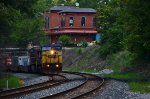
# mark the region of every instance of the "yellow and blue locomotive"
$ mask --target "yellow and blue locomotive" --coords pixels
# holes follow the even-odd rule
[[[41,58],[42,70],[47,72],[47,71],[51,73],[56,72],[57,72],[57,73],[62,71],[62,45],[58,44],[50,44],[42,46],[42,52],[41,56],[43,56]]]
[[[29,71],[34,72],[50,73],[58,73],[62,71],[62,45],[60,44],[48,44],[46,45],[40,47],[40,48],[38,47],[34,47],[29,50],[30,61],[29,70]]]

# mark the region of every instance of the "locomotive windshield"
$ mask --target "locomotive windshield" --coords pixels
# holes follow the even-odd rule
[[[52,49],[56,50],[60,51],[58,50],[62,50],[62,45],[60,44],[48,44],[43,46],[42,47],[42,51],[47,51]]]
[[[51,49],[58,50],[62,50],[62,48],[60,47],[51,47]]]

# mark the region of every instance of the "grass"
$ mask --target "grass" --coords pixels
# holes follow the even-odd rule
[[[88,68],[83,69],[79,68],[66,68],[65,71],[76,72],[81,72],[92,73],[97,72],[97,70]]]
[[[130,87],[130,89],[134,92],[140,92],[138,91],[143,92],[150,92],[150,81],[146,82],[130,82],[128,83]]]
[[[7,82],[8,79],[8,88],[16,88],[22,86],[24,82],[22,80],[15,76],[9,75],[7,76],[0,77],[0,88],[7,88],[7,84],[6,86]]]
[[[108,77],[115,78],[113,79],[123,80],[127,81],[131,91],[136,92],[150,92],[150,81],[144,81],[145,79],[146,78],[137,73],[133,72],[128,72],[126,73],[114,73],[106,75],[104,76]]]
[[[142,80],[143,78],[140,74],[133,72],[128,72],[124,73],[114,73],[106,75],[106,77],[109,77],[122,80]]]

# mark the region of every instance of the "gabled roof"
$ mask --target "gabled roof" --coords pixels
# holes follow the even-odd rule
[[[50,11],[59,11],[60,13],[67,12],[78,12],[76,13],[85,12],[92,13],[96,13],[96,10],[95,10],[91,8],[82,8],[69,6],[55,6],[51,8]]]

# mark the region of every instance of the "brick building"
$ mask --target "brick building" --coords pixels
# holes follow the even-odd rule
[[[51,10],[46,11],[44,15],[45,19],[45,29],[44,29],[48,35],[51,42],[52,43],[57,43],[58,41],[59,36],[63,35],[67,35],[71,37],[72,42],[78,42],[85,41],[90,42],[95,40],[95,37],[97,32],[95,26],[95,19],[96,11],[94,9],[88,8],[83,8],[67,6],[55,6],[50,9]]]

